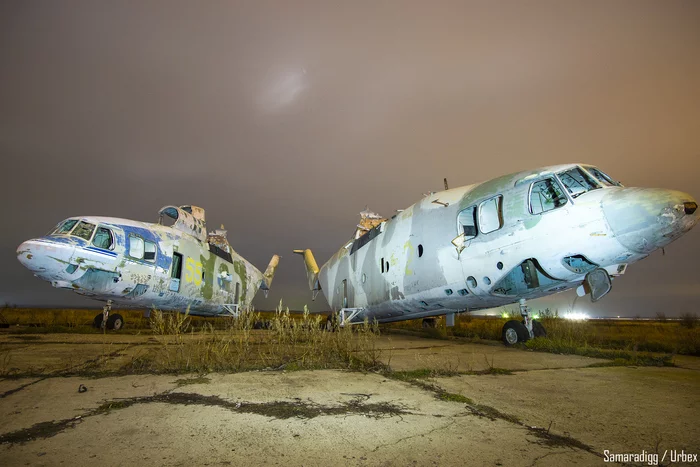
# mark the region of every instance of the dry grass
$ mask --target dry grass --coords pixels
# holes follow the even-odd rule
[[[538,349],[548,348],[552,351],[564,353],[564,349],[579,348],[586,348],[608,350],[621,350],[631,352],[655,352],[692,355],[700,356],[700,327],[695,324],[695,315],[684,315],[681,320],[665,319],[652,321],[630,320],[598,320],[576,321],[550,316],[539,319],[547,330],[547,346],[541,340]],[[402,322],[384,326],[386,330],[397,329],[419,332],[426,337],[437,338],[463,337],[478,341],[483,340],[501,341],[502,326],[510,319],[521,319],[519,315],[505,318],[462,315],[458,316],[455,327],[447,329],[443,318],[439,319],[436,329],[422,329],[420,320]]]
[[[280,305],[267,322],[270,330],[255,329],[263,319],[262,314],[252,311],[243,313],[236,319],[222,319],[223,329],[217,329],[207,322],[196,331],[192,324],[192,319],[188,314],[153,312],[151,318],[152,330],[159,344],[156,349],[133,361],[130,370],[140,372],[232,372],[256,369],[280,369],[293,370],[327,368],[372,369],[381,368],[380,353],[376,346],[378,331],[377,326],[368,324],[342,328],[336,332],[327,332],[322,329],[322,315],[311,315],[306,309],[301,316],[294,317]]]
[[[101,309],[58,309],[24,308],[5,307],[0,309],[0,314],[11,328],[22,327],[22,329],[13,331],[18,333],[29,332],[78,332],[83,333],[90,332],[102,332],[96,329],[91,331],[93,321],[96,315],[101,312]],[[111,313],[118,313],[123,316],[128,330],[149,329],[149,319],[145,318],[142,310],[120,310],[114,309]]]

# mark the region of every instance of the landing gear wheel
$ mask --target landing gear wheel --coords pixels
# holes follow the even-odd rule
[[[118,314],[112,314],[108,317],[107,324],[107,329],[113,330],[117,331],[123,328],[124,324],[124,321],[122,316]]]
[[[422,321],[422,328],[425,329],[435,328],[436,326],[436,320],[433,318],[424,318]]]
[[[93,321],[93,327],[100,329],[102,328],[103,317],[103,313],[100,313],[96,315]]]
[[[534,337],[546,337],[547,335],[546,330],[544,327],[540,322],[536,320],[532,320],[532,326]],[[524,325],[524,321],[522,321],[523,326]]]
[[[530,334],[524,324],[516,320],[511,320],[506,322],[502,329],[502,340],[506,346],[512,346],[518,343],[522,343],[528,340]]]

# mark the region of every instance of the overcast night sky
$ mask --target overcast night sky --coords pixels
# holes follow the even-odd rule
[[[700,1],[533,1],[529,2],[307,1],[47,1],[3,0],[0,4],[0,161],[5,202],[0,244],[0,302],[20,305],[100,307],[101,303],[55,288],[36,278],[16,260],[15,249],[24,240],[42,235],[67,216],[103,215],[155,222],[162,205],[194,204],[205,208],[210,229],[225,223],[233,248],[262,270],[274,252],[283,256],[269,299],[257,296],[256,308],[271,309],[282,298],[292,309],[311,303],[301,258],[290,253],[293,248],[312,248],[321,265],[350,237],[365,205],[387,217],[419,200],[424,192],[440,190],[445,176],[452,187],[483,181],[505,173],[559,163],[580,162],[596,164],[628,186],[672,188],[700,196]],[[700,310],[700,228],[695,229],[665,249],[630,267],[601,303],[578,299],[576,309],[600,315],[650,316]],[[575,295],[569,291],[541,303],[566,310]],[[320,295],[312,309],[328,309]]]

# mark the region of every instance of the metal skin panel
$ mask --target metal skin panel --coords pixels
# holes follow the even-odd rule
[[[351,255],[350,248],[343,247],[319,269],[318,280],[330,306],[336,311],[342,307],[342,280],[348,280],[349,307],[365,309],[353,320],[374,319],[385,322],[441,315],[453,312],[497,307],[518,302],[520,298],[532,299],[578,287],[586,277],[564,266],[563,258],[581,254],[613,275],[623,274],[626,265],[643,259],[652,251],[665,246],[692,228],[698,221],[699,213],[688,214],[683,211],[684,202],[695,202],[690,195],[670,190],[628,188],[601,183],[601,187],[575,197],[567,193],[566,205],[538,214],[531,214],[529,208],[532,184],[552,176],[565,189],[555,174],[584,165],[568,164],[507,175],[483,183],[430,194],[385,223],[382,233]],[[459,233],[457,219],[461,210],[498,196],[503,195],[502,208],[503,227],[492,232],[480,233],[468,242],[460,254],[451,242]],[[494,291],[498,282],[528,259],[535,259],[548,284],[523,294],[505,296]],[[382,273],[382,258],[389,263],[389,270]],[[469,285],[468,277],[474,277],[476,285]],[[418,245],[424,253],[419,257]],[[310,280],[315,277],[307,270]]]
[[[260,287],[269,288],[279,259],[274,255],[265,275],[231,249],[231,263],[210,252],[208,244],[178,229],[161,225],[116,218],[90,216],[77,218],[110,229],[114,235],[114,245],[109,249],[97,248],[86,240],[68,235],[50,235],[24,242],[17,250],[18,260],[39,278],[49,281],[56,287],[65,288],[101,301],[111,300],[117,306],[144,308],[156,307],[163,310],[184,311],[189,308],[192,315],[214,315],[228,313],[222,305],[234,303],[236,282],[241,283],[239,308],[248,308]],[[151,261],[132,257],[128,254],[131,242],[134,236],[156,244],[155,260]],[[183,256],[181,280],[178,292],[169,290],[174,251]]]

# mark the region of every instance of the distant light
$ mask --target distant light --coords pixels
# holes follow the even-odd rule
[[[502,318],[508,318],[509,316],[510,315],[506,312],[503,312],[501,315]]]
[[[570,312],[572,313],[567,313],[563,315],[564,320],[565,319],[579,321],[584,321],[589,319],[589,317],[587,313],[577,312]]]

